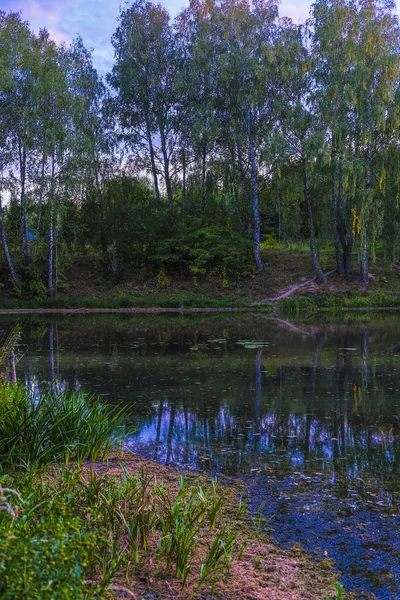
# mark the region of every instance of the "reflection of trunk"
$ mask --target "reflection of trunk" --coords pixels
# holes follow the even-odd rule
[[[170,407],[170,416],[168,432],[167,437],[167,445],[166,464],[169,464],[172,454],[172,450],[173,432],[176,413],[176,406],[174,402]]]
[[[338,351],[336,370],[336,382],[337,390],[336,395],[339,405],[339,424],[341,433],[340,434],[340,446],[341,454],[345,456],[346,450],[345,421],[343,402],[345,398],[345,385],[347,380],[353,381],[352,353],[348,351],[343,350],[349,347],[350,343],[346,335],[342,345],[343,349]],[[336,434],[335,437],[339,437]]]
[[[317,381],[319,357],[320,351],[325,340],[325,334],[318,332],[316,336],[316,342],[313,357],[311,375],[311,395],[308,397],[307,406],[305,432],[305,457],[309,456],[311,440],[311,426],[315,404],[315,397]]]
[[[157,416],[156,438],[155,443],[154,455],[154,459],[157,459],[159,443],[160,443],[161,428],[163,412],[164,404],[163,400],[160,400],[159,405]]]
[[[253,441],[253,447],[258,457],[260,450],[261,438],[260,434],[261,424],[261,409],[262,387],[262,374],[261,370],[262,366],[262,360],[263,348],[259,347],[257,351],[255,362],[255,392],[254,415],[254,433],[256,434]]]
[[[51,389],[51,393],[54,394],[55,392],[55,368],[54,345],[54,326],[55,325],[51,324],[49,330],[49,351],[50,371]]]
[[[183,402],[184,417],[185,425],[185,442],[183,458],[184,462],[187,464],[189,460],[189,451],[190,447],[189,432],[189,422],[188,405],[186,396],[185,394],[185,398]]]
[[[314,225],[312,201],[310,196],[306,160],[303,145],[301,151],[302,156],[303,168],[304,190],[304,197],[306,202],[308,213],[309,230],[310,242],[310,248],[311,258],[314,270],[316,274],[316,279],[317,283],[324,283],[326,279],[321,269],[320,268],[317,254],[315,245],[314,232]]]
[[[5,228],[4,219],[4,215],[2,205],[2,199],[0,194],[0,227],[1,231],[2,243],[4,253],[11,276],[18,288],[22,287],[21,281],[18,276],[11,256],[9,251],[7,239],[7,233]]]
[[[12,383],[16,383],[17,381],[16,368],[16,361],[15,354],[13,349],[12,348],[9,354],[9,382]]]
[[[256,374],[255,375],[255,404],[254,408],[255,424],[255,431],[259,434],[260,428],[261,404],[262,387],[261,358],[262,360],[263,347],[258,347],[255,363]]]
[[[368,382],[369,368],[368,364],[369,346],[369,332],[366,328],[362,335],[361,345],[362,353],[362,382],[363,394],[367,395],[368,391]]]

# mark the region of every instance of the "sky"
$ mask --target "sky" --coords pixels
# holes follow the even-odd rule
[[[36,31],[45,27],[49,30],[52,39],[58,43],[63,41],[68,43],[79,34],[87,47],[92,48],[94,64],[100,74],[105,75],[111,68],[113,60],[113,50],[110,43],[111,37],[116,28],[120,5],[126,4],[124,0],[0,0],[0,9],[6,12],[13,11],[21,11],[23,19],[29,22],[32,28]],[[281,0],[280,15],[290,17],[296,22],[304,22],[308,16],[310,4],[310,0]],[[171,16],[175,16],[181,9],[188,4],[188,0],[160,0],[161,4],[167,8]]]

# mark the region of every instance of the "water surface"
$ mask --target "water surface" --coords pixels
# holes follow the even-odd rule
[[[400,446],[400,318],[389,317],[372,321],[328,323],[296,323],[255,314],[216,317],[70,316],[51,320],[29,317],[23,319],[21,347],[25,353],[17,366],[19,376],[34,391],[54,379],[59,385],[101,394],[111,403],[126,403],[138,431],[127,440],[127,446],[153,459],[186,468],[241,477],[249,486],[251,506],[271,518],[275,537],[283,544],[301,543],[319,559],[327,555],[335,560],[345,585],[363,599],[372,594],[381,599],[400,599]],[[0,323],[2,330],[12,325],[9,319]]]

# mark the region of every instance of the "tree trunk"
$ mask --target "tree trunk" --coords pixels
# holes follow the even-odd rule
[[[54,260],[53,256],[54,246],[54,185],[55,163],[55,158],[53,152],[52,160],[52,164],[51,185],[49,203],[50,201],[50,213],[49,236],[49,251],[48,274],[48,290],[50,297],[53,297],[54,290],[53,287],[53,267]]]
[[[44,185],[44,179],[45,161],[45,157],[43,154],[42,158],[41,173],[41,177],[39,197],[39,206],[37,224],[37,231],[36,238],[34,242],[34,262],[37,258],[39,236],[41,220],[43,203]]]
[[[11,256],[9,251],[7,239],[7,235],[4,223],[2,203],[2,199],[0,194],[0,224],[2,243],[4,253],[11,276],[15,283],[18,288],[22,288],[22,283],[17,273]]]
[[[263,264],[260,255],[260,227],[259,206],[256,167],[254,143],[251,131],[251,118],[250,109],[248,109],[247,114],[248,144],[249,157],[251,173],[252,199],[254,226],[253,236],[254,250],[254,256],[257,268],[260,273],[263,269]]]
[[[184,216],[186,200],[186,155],[185,148],[183,148],[182,151],[182,190],[181,207],[181,211],[182,219]]]
[[[19,141],[19,149],[18,147],[19,155],[20,181],[21,188],[20,193],[20,237],[21,257],[23,261],[27,258],[30,259],[30,249],[27,236],[28,229],[27,224],[26,203],[25,196],[26,174],[26,149]]]
[[[203,222],[204,217],[206,202],[205,186],[206,176],[206,163],[207,149],[207,145],[205,142],[202,147],[202,160],[201,183],[201,217]]]
[[[163,157],[164,169],[164,175],[167,195],[168,203],[171,208],[173,207],[173,200],[172,189],[169,170],[169,159],[166,145],[166,141],[165,134],[162,127],[160,127],[160,132],[161,148]]]
[[[335,254],[337,269],[340,276],[344,276],[344,266],[343,257],[341,251],[338,229],[338,204],[337,191],[336,168],[336,152],[334,148],[334,137],[332,134],[332,149],[331,156],[332,178],[332,199],[333,219],[334,241]]]
[[[53,222],[54,216],[54,209],[52,200],[51,199],[50,215],[49,238],[49,251],[48,274],[48,290],[50,297],[53,297],[53,258],[54,236]]]
[[[314,270],[316,274],[316,279],[317,283],[325,283],[326,279],[320,267],[316,250],[315,244],[314,233],[313,210],[312,203],[309,191],[309,187],[306,160],[303,145],[301,151],[302,155],[303,169],[304,191],[304,197],[306,202],[308,213],[309,228],[310,244],[310,248],[311,258]]]
[[[353,245],[353,237],[352,235],[348,235],[346,239],[346,244],[343,253],[343,260],[345,276],[348,278],[351,276],[352,272],[352,266],[351,261]]]
[[[103,188],[101,184],[99,175],[98,168],[99,161],[98,161],[94,151],[92,158],[94,166],[94,173],[95,177],[96,189],[98,196],[99,213],[100,229],[100,240],[103,256],[106,257],[107,255],[107,239],[104,224],[104,206],[103,199],[104,193]]]
[[[368,259],[367,236],[367,229],[366,224],[363,224],[362,230],[361,251],[361,277],[364,284],[369,284],[368,271]]]
[[[160,195],[158,181],[157,171],[155,161],[155,155],[152,140],[150,128],[148,121],[146,120],[147,137],[148,139],[150,155],[151,164],[151,168],[153,176],[155,194],[157,203],[157,205],[160,201]]]
[[[366,214],[362,215],[361,232],[361,278],[364,284],[369,284],[368,271],[368,220]],[[371,143],[372,129],[370,119],[370,97],[367,104],[368,106],[368,120],[369,128],[367,150],[367,157],[366,161],[367,171],[366,187],[367,203],[368,209],[371,202],[372,187],[371,174]]]

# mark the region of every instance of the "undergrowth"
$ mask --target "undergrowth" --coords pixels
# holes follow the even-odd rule
[[[9,475],[2,478],[4,502],[10,510],[0,510],[0,599],[7,600],[19,598],[42,599],[61,598],[65,599],[100,598],[120,585],[131,587],[136,576],[150,577],[157,572],[169,574],[180,579],[183,587],[193,570],[197,587],[208,581],[212,585],[230,568],[237,532],[225,525],[222,516],[224,500],[217,486],[190,485],[181,477],[178,490],[166,486],[145,472],[130,474],[126,471],[120,476],[98,475],[92,470],[56,466],[41,472],[29,470],[22,475]],[[12,489],[18,485],[18,496]]]

